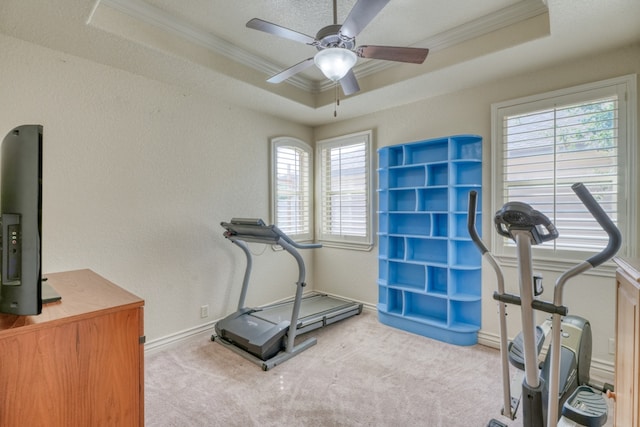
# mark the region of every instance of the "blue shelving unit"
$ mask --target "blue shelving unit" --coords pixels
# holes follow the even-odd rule
[[[378,283],[379,289],[378,312],[381,323],[457,345],[472,345],[476,343],[481,321],[481,255],[471,241],[467,229],[468,194],[472,189],[479,193],[476,223],[481,225],[482,137],[474,135],[453,136],[379,148],[379,190],[379,275]]]

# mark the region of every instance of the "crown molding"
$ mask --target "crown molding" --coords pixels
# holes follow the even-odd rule
[[[442,32],[414,44],[409,47],[428,47],[431,53],[451,47],[455,45],[475,38],[537,16],[548,13],[548,9],[544,0],[525,0],[487,15],[475,19],[466,23]],[[397,65],[396,63],[385,61],[368,61],[355,67],[354,71],[359,78],[374,74]],[[321,82],[320,92],[333,87],[333,82]]]
[[[103,6],[107,6],[133,18],[154,26],[173,34],[189,42],[205,48],[215,53],[220,54],[232,60],[269,75],[273,75],[281,71],[281,67],[259,56],[242,49],[227,41],[208,32],[194,26],[188,22],[166,12],[141,0],[99,0],[94,11]],[[288,79],[287,82],[306,91],[315,92],[318,86],[316,82],[300,75],[296,75]],[[91,16],[86,23],[91,24]]]
[[[98,8],[107,6],[131,17],[164,30],[192,43],[205,48],[239,63],[270,76],[282,71],[282,67],[261,56],[253,54],[215,35],[194,26],[190,23],[166,12],[141,0],[98,0],[87,22],[90,26],[93,15]],[[470,40],[516,23],[549,12],[545,0],[523,0],[512,5],[445,31],[414,44],[412,47],[429,47],[431,52],[445,49],[465,41]],[[327,80],[318,82],[298,74],[287,79],[287,83],[306,91],[314,93],[334,88],[334,83]],[[385,61],[365,61],[354,68],[355,75],[360,78],[385,70],[398,64]]]

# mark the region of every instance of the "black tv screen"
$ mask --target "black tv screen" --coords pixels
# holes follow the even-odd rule
[[[2,252],[0,294],[0,312],[19,315],[36,315],[41,313],[42,307],[41,242],[42,214],[42,140],[43,128],[39,125],[25,125],[14,128],[4,138],[0,151],[0,199],[2,242]]]

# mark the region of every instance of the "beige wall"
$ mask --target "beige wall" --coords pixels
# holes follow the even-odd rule
[[[210,94],[188,93],[182,89],[0,35],[0,134],[4,135],[15,126],[34,122],[44,125],[43,269],[46,273],[87,267],[146,299],[145,330],[149,341],[222,317],[236,308],[245,261],[242,251],[224,239],[218,222],[236,217],[262,217],[269,220],[269,137],[287,134],[310,142],[312,134],[310,128],[219,102]],[[249,304],[261,304],[292,295],[297,275],[294,259],[253,243],[252,251],[265,254],[256,257],[256,269],[248,299]],[[210,304],[210,318],[200,319],[200,305]]]
[[[347,120],[314,129],[217,101],[211,93],[196,93],[0,35],[0,131],[2,135],[18,124],[37,123],[44,124],[45,148],[43,259],[45,273],[88,267],[146,299],[146,331],[149,341],[202,325],[234,310],[245,264],[241,251],[223,239],[219,222],[237,216],[268,218],[269,137],[291,135],[309,142],[373,128],[376,147],[459,133],[475,133],[484,136],[484,236],[490,235],[490,109],[491,103],[640,71],[640,45],[577,59],[552,67],[413,104]],[[370,253],[327,248],[307,254],[309,283],[316,288],[376,305],[377,299],[377,246]],[[614,335],[614,279],[591,276],[584,281],[585,293],[570,289],[566,298],[572,312],[590,317],[594,328],[594,358],[605,368],[613,363],[605,342]],[[296,267],[291,257],[254,244],[255,268],[248,304],[260,304],[292,295]],[[497,333],[497,317],[492,299],[493,277],[486,267],[483,278],[483,338],[491,342]],[[199,319],[199,306],[210,304],[210,319]],[[545,272],[547,288],[554,282],[557,272]],[[511,283],[515,283],[515,271],[506,269]]]
[[[529,73],[397,108],[382,111],[363,117],[321,127],[315,129],[315,139],[318,140],[368,129],[374,129],[374,144],[378,147],[448,135],[469,133],[482,135],[484,139],[483,163],[483,236],[489,236],[493,231],[489,223],[494,213],[490,211],[491,201],[491,104],[497,102],[633,73],[640,73],[640,44],[608,52],[600,53]],[[373,304],[377,303],[377,266],[377,245],[372,252],[366,253],[327,248],[315,253],[315,283],[325,291],[350,296]],[[615,336],[615,305],[613,277],[590,276],[576,285],[570,281],[564,298],[572,313],[590,318],[594,334],[594,365],[606,370],[612,368],[613,356],[608,353],[608,339]],[[497,307],[491,298],[495,285],[495,277],[487,264],[483,267],[483,308],[481,336],[484,342],[495,342],[498,332]],[[552,300],[552,288],[558,273],[553,271],[541,271],[545,279],[546,292],[544,298]],[[515,334],[519,329],[519,313],[513,306],[509,311],[510,333]],[[506,268],[507,284],[513,291],[517,290],[517,273],[514,268]]]

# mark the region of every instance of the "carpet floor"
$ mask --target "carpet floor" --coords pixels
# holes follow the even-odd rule
[[[308,334],[317,337],[318,343],[290,360],[266,372],[259,367],[219,344],[201,336],[148,356],[145,361],[145,415],[147,427],[238,426],[446,426],[485,426],[494,417],[510,427],[523,425],[520,418],[513,421],[501,416],[501,384],[499,354],[497,350],[480,345],[465,347],[451,345],[389,327],[379,323],[375,312],[365,310],[362,314]]]

